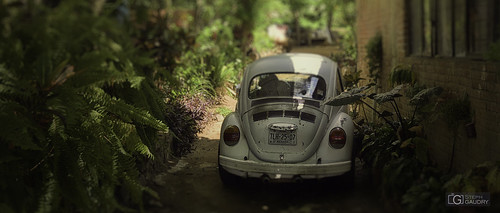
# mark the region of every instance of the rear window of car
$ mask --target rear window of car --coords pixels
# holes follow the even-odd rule
[[[319,76],[306,74],[290,73],[270,73],[266,74],[262,74],[254,77],[249,84],[249,91],[248,98],[253,99],[268,97],[296,97],[311,98],[317,100],[324,100],[326,93],[326,84],[324,79]]]

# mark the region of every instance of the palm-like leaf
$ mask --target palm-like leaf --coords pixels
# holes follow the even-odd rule
[[[325,102],[326,105],[336,106],[340,106],[345,105],[352,104],[358,101],[363,97],[364,97],[364,94],[358,93],[353,94],[349,92],[344,92],[339,95],[328,99]]]
[[[329,98],[325,100],[324,104],[334,106],[339,106],[351,104],[355,103],[360,100],[364,97],[366,96],[363,92],[368,89],[373,85],[371,84],[358,88],[352,88],[352,89],[345,92],[342,92],[341,94],[334,97]]]
[[[426,102],[430,97],[434,95],[438,95],[442,92],[442,88],[440,87],[434,87],[430,88],[427,88],[422,90],[415,95],[410,99],[410,104],[415,105],[421,105],[421,104]]]
[[[377,94],[373,96],[375,101],[380,104],[383,103],[394,100],[394,98],[400,97],[403,95],[399,94],[399,92],[403,87],[403,85],[399,85],[395,87],[390,91],[383,93]]]

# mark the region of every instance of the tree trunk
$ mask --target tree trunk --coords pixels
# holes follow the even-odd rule
[[[297,42],[296,40],[296,45],[300,46],[301,44],[301,32],[300,27],[298,14],[296,12],[294,15],[294,21],[296,36]]]
[[[334,9],[333,6],[327,5],[327,28],[330,38],[330,40],[332,43],[333,44],[335,40],[334,39],[333,33],[331,29],[333,24],[333,13]]]

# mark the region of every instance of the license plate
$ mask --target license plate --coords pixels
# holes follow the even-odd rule
[[[271,130],[269,133],[268,143],[271,145],[296,145],[297,143],[296,131],[275,131]]]

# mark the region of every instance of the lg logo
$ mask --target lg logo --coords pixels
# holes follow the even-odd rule
[[[450,205],[460,205],[464,204],[464,195],[460,195],[456,194],[458,195],[451,193],[453,194],[448,195],[447,204]]]

